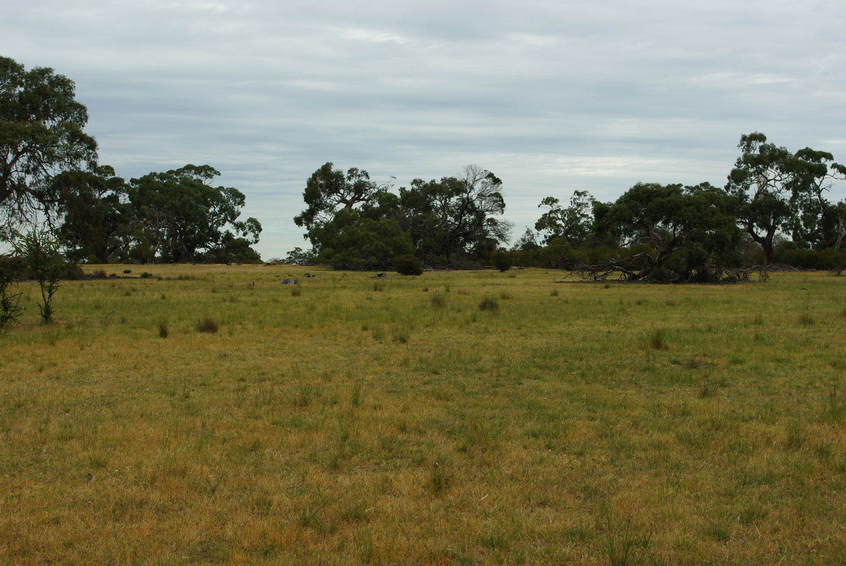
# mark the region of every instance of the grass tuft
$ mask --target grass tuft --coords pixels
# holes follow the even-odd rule
[[[655,329],[648,335],[647,342],[648,346],[652,349],[657,350],[667,350],[668,348],[666,333],[663,329]]]
[[[209,333],[211,334],[219,332],[219,325],[213,318],[209,317],[205,317],[199,321],[197,325],[197,330],[202,333]]]
[[[446,305],[446,299],[444,295],[439,293],[433,293],[430,298],[431,305],[435,308],[444,308]]]
[[[479,304],[479,310],[486,311],[490,311],[494,312],[499,310],[499,305],[498,301],[494,298],[489,297],[485,297]]]

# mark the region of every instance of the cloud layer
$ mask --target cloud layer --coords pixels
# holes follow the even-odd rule
[[[825,149],[846,161],[846,11],[838,1],[798,2],[777,1],[685,3],[664,1],[595,3],[533,0],[517,2],[359,2],[185,1],[87,2],[83,8],[48,0],[8,7],[0,21],[0,53],[29,66],[50,66],[76,80],[78,99],[90,108],[89,132],[99,141],[101,158],[127,177],[193,163],[209,163],[223,172],[221,182],[247,193],[247,214],[258,217],[266,228],[259,249],[267,259],[303,242],[291,219],[302,208],[301,193],[308,175],[326,161],[365,168],[380,182],[396,175],[399,183],[454,174],[470,162],[494,171],[505,182],[508,219],[515,222],[517,235],[538,216],[537,203],[548,193],[566,199],[573,189],[588,189],[601,199],[613,199],[637,181],[722,183],[735,157],[739,134],[758,129],[779,145]]]

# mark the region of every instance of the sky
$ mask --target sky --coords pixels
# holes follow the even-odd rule
[[[407,185],[413,179],[458,175],[466,164],[478,164],[503,180],[507,219],[514,223],[513,240],[539,217],[538,202],[549,194],[566,201],[574,189],[587,190],[600,200],[613,200],[637,182],[725,184],[742,132],[763,131],[770,141],[793,150],[808,146],[830,152],[846,163],[846,5],[841,1],[544,1],[269,1],[179,0],[0,2],[0,54],[30,67],[48,66],[76,81],[77,99],[89,108],[88,132],[98,140],[100,163],[111,164],[125,179],[190,164],[210,164],[221,172],[218,184],[236,187],[247,195],[244,215],[258,217],[264,228],[258,249],[266,260],[306,243],[291,219],[303,209],[302,194],[308,176],[324,163],[366,169],[375,181]],[[846,197],[843,185],[834,185],[830,199]]]

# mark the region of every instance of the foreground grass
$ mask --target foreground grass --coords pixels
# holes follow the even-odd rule
[[[377,281],[363,274],[322,271],[294,292],[278,280],[306,271],[290,267],[147,266],[156,277],[67,282],[56,297],[57,325],[38,326],[34,287],[26,289],[27,318],[0,339],[0,564],[62,564],[841,564],[846,562],[846,280],[823,274],[777,274],[769,283],[726,286],[667,286],[561,283],[562,273],[545,271],[436,273]],[[119,274],[124,266],[91,266]]]

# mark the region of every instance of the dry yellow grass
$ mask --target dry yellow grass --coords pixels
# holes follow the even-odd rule
[[[65,283],[56,298],[57,325],[39,326],[33,288],[26,288],[26,318],[0,338],[0,563],[25,564],[842,564],[846,561],[846,310],[845,280],[825,274],[778,274],[767,284],[696,286],[555,283],[564,275],[550,271],[428,273],[414,279],[395,276],[378,284],[366,274],[319,271],[316,279],[301,278],[307,269],[278,266],[133,266],[128,278]],[[289,273],[301,279],[300,295],[278,282]],[[219,324],[216,334],[197,330],[205,317]],[[90,266],[120,275],[125,266]],[[480,310],[485,297],[499,308]],[[145,270],[165,279],[135,277]]]

